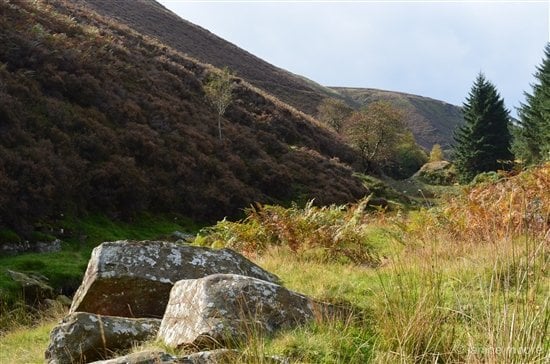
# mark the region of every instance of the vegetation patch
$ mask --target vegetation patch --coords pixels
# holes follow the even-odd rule
[[[239,222],[232,222],[225,220],[210,228],[204,229],[196,240],[196,244],[216,247],[229,247],[250,255],[263,254],[269,247],[278,246],[287,248],[304,260],[325,262],[332,261],[352,262],[358,264],[377,265],[379,260],[376,253],[369,244],[364,230],[367,217],[365,209],[369,199],[366,199],[349,207],[332,205],[327,207],[315,207],[312,200],[303,208],[296,206],[289,208],[267,205],[248,209],[246,218]]]

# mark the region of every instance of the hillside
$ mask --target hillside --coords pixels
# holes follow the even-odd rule
[[[449,149],[452,139],[452,134],[457,125],[463,122],[462,113],[460,107],[437,100],[421,96],[397,92],[365,88],[351,88],[333,87],[333,89],[349,99],[360,107],[365,106],[372,102],[381,100],[389,102],[405,112],[407,124],[415,136],[416,140],[420,145],[429,150],[436,143],[440,144],[445,149]]]
[[[153,0],[121,0],[117,1],[91,0],[78,0],[101,14],[107,16],[127,25],[142,34],[156,38],[167,45],[202,62],[208,63],[218,67],[228,67],[238,75],[256,86],[274,95],[284,102],[289,104],[311,115],[315,114],[318,103],[327,96],[338,97],[333,91],[318,84],[270,64],[201,27],[196,25],[181,18]]]
[[[234,79],[234,100],[222,120],[224,139],[219,142],[216,129],[217,115],[205,101],[203,83],[205,77],[216,69],[193,60],[167,45],[153,40],[69,0],[29,2],[0,1],[0,133],[0,233],[6,228],[27,236],[37,225],[61,216],[100,213],[119,218],[130,219],[141,212],[174,212],[199,220],[213,220],[241,214],[241,209],[255,202],[286,203],[314,198],[320,204],[352,201],[368,193],[347,164],[353,163],[356,154],[332,133],[270,95],[262,93],[238,77]]]
[[[181,18],[153,0],[121,0],[117,1],[91,0],[77,0],[86,4],[99,13],[125,24],[141,33],[158,39],[165,44],[200,61],[219,67],[227,66],[237,74],[255,86],[272,94],[284,102],[310,115],[315,116],[320,102],[326,97],[342,98],[355,108],[362,106],[371,100],[386,99],[392,101],[407,114],[407,120],[418,142],[428,150],[436,142],[448,147],[451,140],[450,135],[455,125],[461,121],[461,114],[457,107],[435,100],[418,96],[385,91],[366,89],[332,88],[324,87],[302,76],[293,74],[285,70],[278,68],[202,28]]]

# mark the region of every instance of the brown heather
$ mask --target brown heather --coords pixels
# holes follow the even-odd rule
[[[216,112],[204,101],[203,81],[208,73],[217,70],[211,66],[199,63],[156,41],[150,39],[95,13],[73,1],[57,0],[53,1],[2,1],[0,23],[0,133],[0,226],[11,228],[24,235],[33,228],[34,223],[64,214],[105,213],[113,217],[128,219],[140,212],[176,212],[199,220],[214,220],[226,216],[239,216],[243,207],[255,202],[285,204],[292,200],[315,198],[318,204],[340,203],[357,200],[367,192],[348,166],[356,159],[354,152],[329,131],[291,107],[235,78],[234,102],[228,109],[222,121],[224,140],[217,140]]]

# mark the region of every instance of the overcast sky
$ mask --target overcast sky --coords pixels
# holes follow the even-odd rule
[[[478,72],[482,71],[495,84],[514,115],[519,102],[524,100],[523,91],[530,89],[536,66],[541,63],[544,47],[549,38],[550,0],[492,1],[288,1],[208,1],[158,0],[165,6],[182,17],[206,29],[273,64],[328,86],[368,87],[406,92],[431,97],[461,106]]]

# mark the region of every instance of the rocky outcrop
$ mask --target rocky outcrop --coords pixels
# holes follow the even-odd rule
[[[234,251],[227,249],[217,250],[157,241],[118,241],[104,243],[94,249],[82,283],[75,295],[70,312],[82,311],[105,315],[129,317],[162,317],[173,285],[179,280],[201,278],[211,274],[222,273],[238,274],[253,277],[271,282],[277,282],[278,277],[262,269]]]
[[[39,241],[31,243],[28,241],[13,242],[9,243],[3,242],[0,246],[0,256],[9,256],[16,255],[24,253],[32,252],[41,253],[52,253],[61,251],[61,245],[62,241],[58,239],[53,240],[45,242]]]
[[[230,274],[217,274],[194,280],[183,280],[176,283],[171,292],[169,302],[157,337],[169,346],[176,347],[188,346],[202,348],[211,348],[241,340],[249,333],[271,333],[281,328],[294,326],[312,319],[316,313],[323,309],[311,299],[276,284],[245,276]]]
[[[45,355],[48,364],[58,364],[85,363],[100,359],[109,358],[114,351],[128,349],[134,345],[145,341],[155,336],[159,330],[160,320],[156,319],[134,319],[118,317],[103,316],[80,312],[68,315],[58,326],[53,329],[50,335],[50,343]]]
[[[87,363],[97,360],[96,364],[167,364],[176,363],[203,364],[249,362],[288,363],[283,357],[257,357],[231,349],[235,343],[251,334],[271,333],[281,328],[290,328],[314,318],[316,314],[323,314],[329,307],[300,294],[290,291],[277,284],[278,278],[229,249],[215,250],[156,241],[133,242],[120,241],[103,244],[94,250],[83,282],[76,295],[71,308],[72,312],[52,331],[46,358],[49,364]],[[126,352],[136,345],[151,338],[161,339],[169,347],[189,347],[193,349],[217,349],[176,357],[161,351],[147,351],[110,359],[118,353]],[[164,316],[162,322],[158,319],[119,317],[133,314],[138,317]],[[95,312],[73,312],[78,310]]]
[[[47,282],[47,278],[43,277],[43,276],[27,274],[10,270],[7,270],[8,276],[21,287],[24,300],[27,305],[39,305],[47,299],[51,299],[55,297],[54,290]]]

